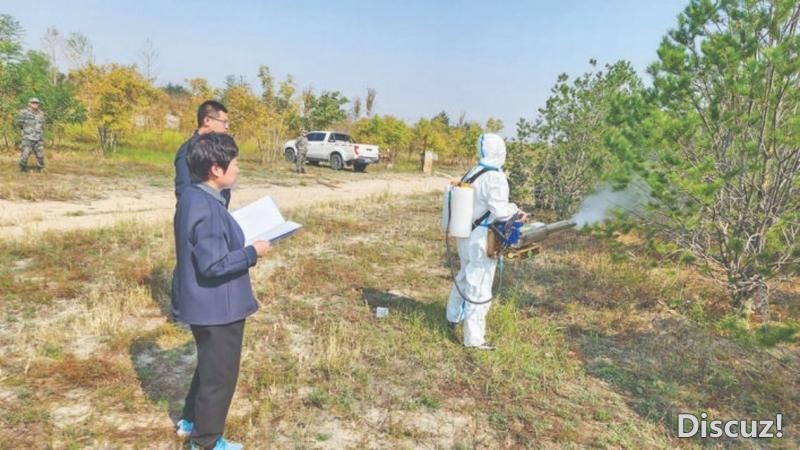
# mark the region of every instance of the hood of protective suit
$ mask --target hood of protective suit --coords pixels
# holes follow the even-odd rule
[[[477,143],[477,149],[480,160],[480,164],[500,169],[505,162],[506,156],[506,146],[503,138],[496,134],[491,133],[487,133],[481,135]]]

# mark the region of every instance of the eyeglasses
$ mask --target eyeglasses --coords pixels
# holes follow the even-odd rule
[[[216,117],[212,116],[207,116],[208,118],[222,123],[226,128],[230,126],[230,121],[227,119],[220,119]]]

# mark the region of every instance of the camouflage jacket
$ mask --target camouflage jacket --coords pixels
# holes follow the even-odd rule
[[[17,117],[16,125],[22,130],[21,138],[24,140],[28,140],[37,141],[42,140],[43,134],[43,129],[45,118],[44,113],[40,110],[35,113],[26,107],[20,111]]]
[[[304,136],[300,136],[296,141],[296,147],[299,153],[300,152],[306,152],[308,147],[308,141],[306,137]]]

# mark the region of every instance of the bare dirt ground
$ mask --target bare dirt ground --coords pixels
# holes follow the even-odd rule
[[[121,221],[138,221],[148,223],[171,220],[175,206],[175,199],[172,190],[149,186],[143,186],[137,190],[124,189],[108,191],[104,198],[92,200],[62,201],[38,201],[0,200],[0,236],[14,238],[49,230],[60,231],[106,227]],[[414,194],[442,189],[446,178],[408,174],[393,174],[379,177],[334,183],[311,179],[299,185],[285,186],[264,182],[249,184],[245,182],[234,188],[231,205],[233,210],[267,195],[271,196],[283,211],[315,203],[337,201],[347,202],[383,193],[394,194]]]

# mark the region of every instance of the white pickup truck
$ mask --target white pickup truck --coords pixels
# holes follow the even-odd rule
[[[379,146],[354,143],[348,134],[331,131],[313,131],[306,134],[308,140],[307,161],[312,164],[317,164],[321,162],[328,162],[333,169],[340,170],[347,166],[352,166],[354,171],[363,172],[369,164],[377,163],[379,159]],[[284,154],[287,161],[294,162],[296,154],[295,138],[284,143]]]

